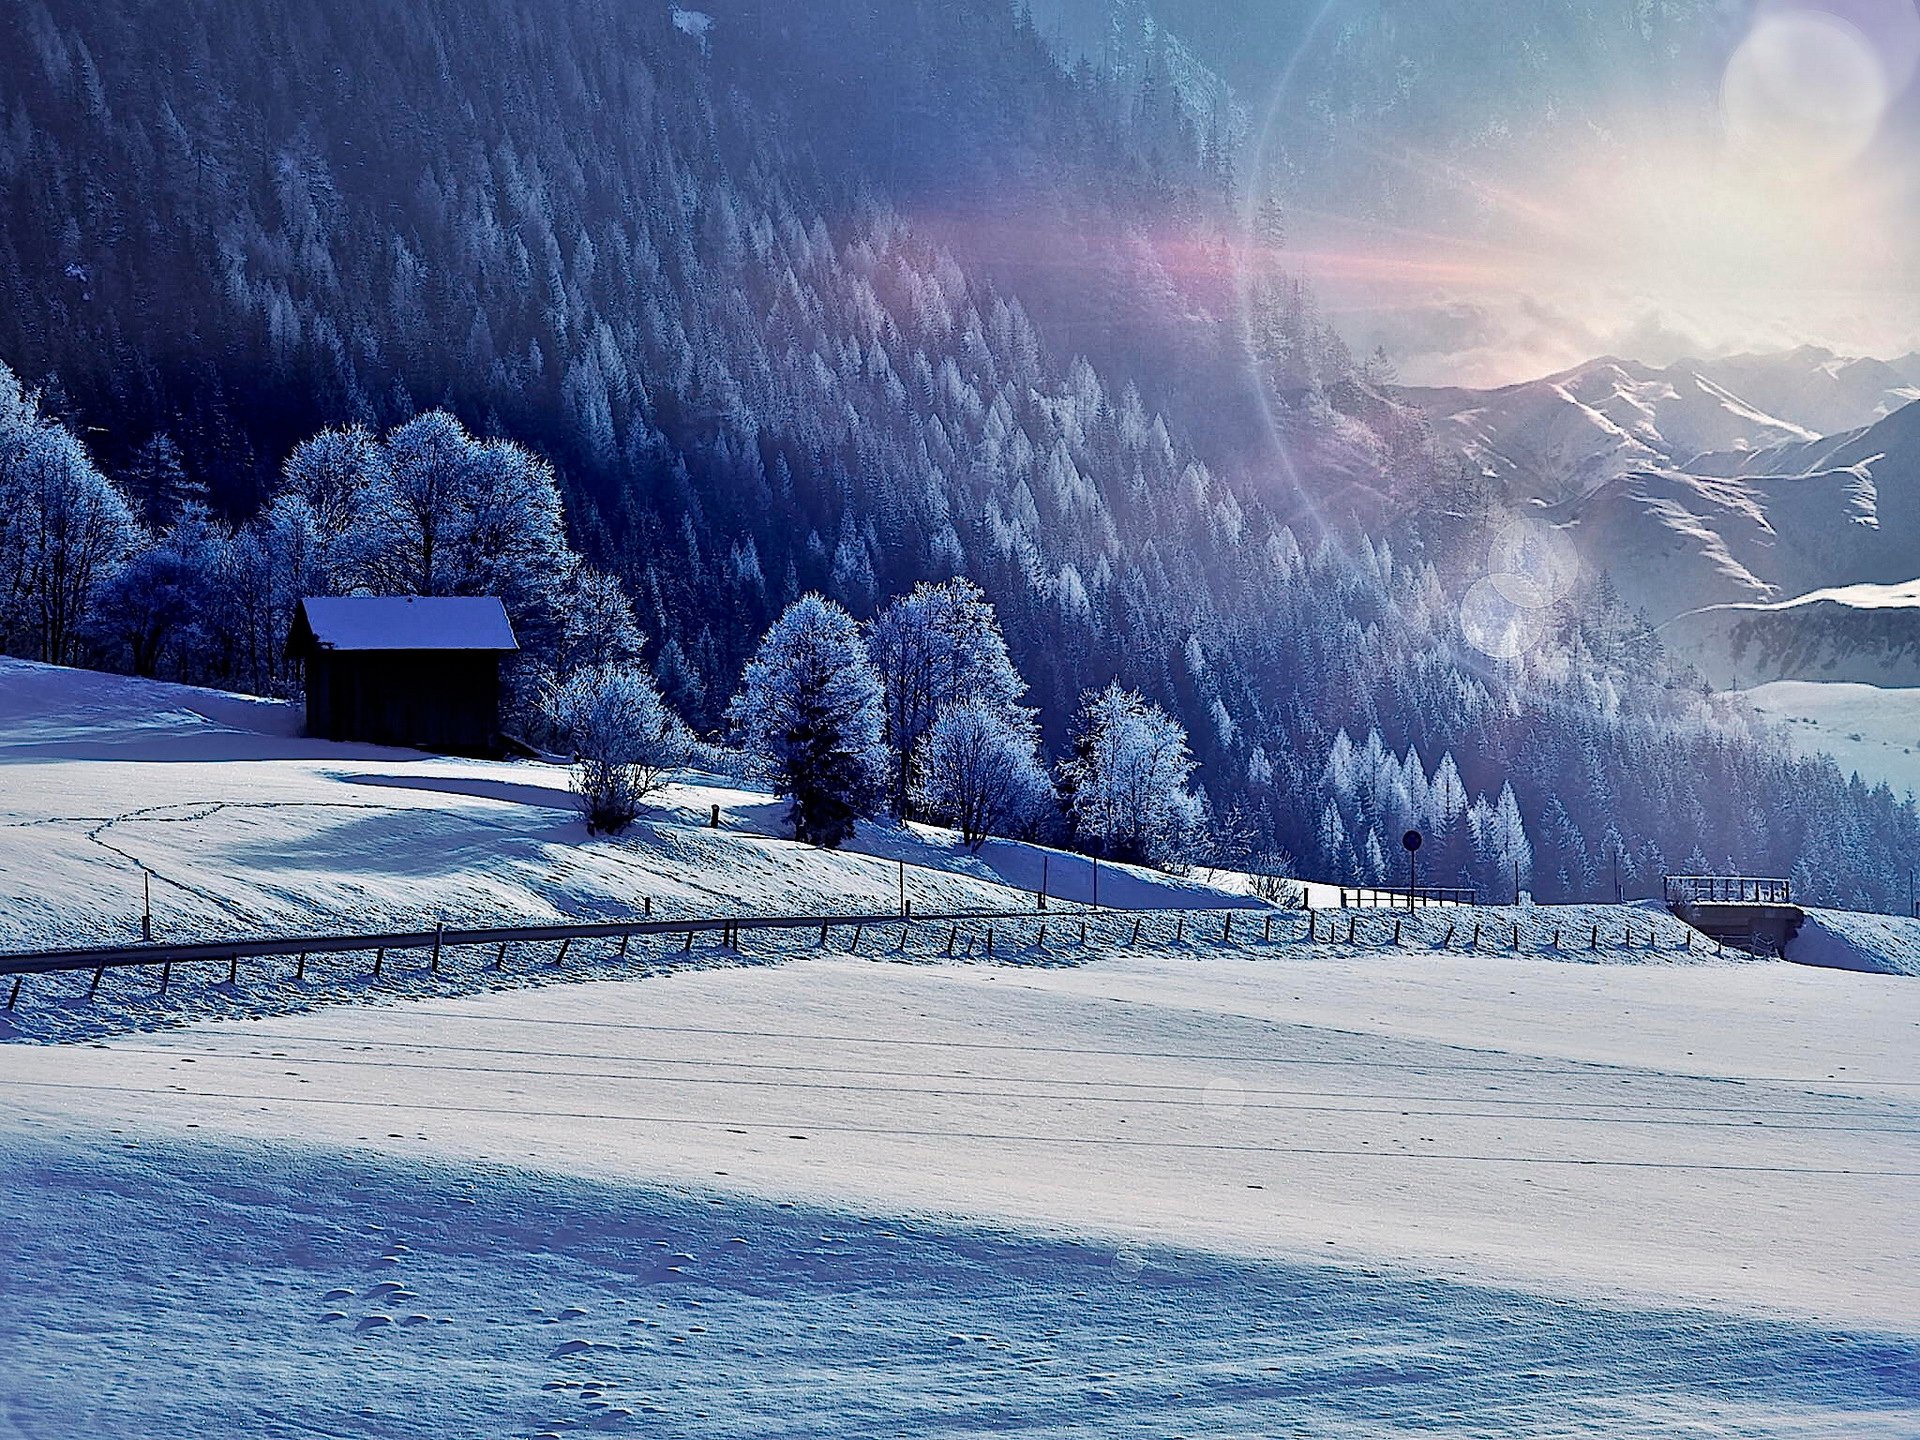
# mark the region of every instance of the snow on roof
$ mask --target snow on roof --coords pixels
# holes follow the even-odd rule
[[[298,644],[310,636],[313,647],[340,651],[441,650],[511,651],[519,648],[501,599],[490,597],[349,596],[303,598],[295,623],[294,642]]]

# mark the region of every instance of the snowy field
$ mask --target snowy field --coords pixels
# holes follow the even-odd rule
[[[1831,754],[1845,774],[1857,773],[1870,784],[1885,782],[1898,794],[1920,793],[1920,690],[1857,684],[1782,680],[1742,692],[1760,713],[1782,723],[1798,754]]]
[[[941,830],[866,826],[846,853],[819,852],[780,838],[783,806],[767,795],[724,783],[672,785],[626,837],[589,841],[558,765],[454,760],[416,752],[300,739],[298,708],[154,682],[0,659],[0,948],[122,943],[139,937],[144,871],[151,873],[156,938],[180,940],[321,930],[366,931],[451,925],[630,918],[650,902],[656,916],[890,910],[898,904],[898,862],[907,862],[907,897],[919,911],[1030,906],[1043,875],[1036,847],[997,843],[975,858]],[[1101,865],[1100,900],[1105,906],[1244,904],[1244,894],[1128,867]],[[1052,855],[1046,877],[1056,894],[1092,888],[1088,861]],[[723,828],[707,825],[718,804]]]
[[[1299,949],[1258,955],[1160,953],[1041,968],[827,958],[221,1023],[79,1045],[0,1047],[0,1248],[13,1303],[0,1319],[0,1434],[563,1434],[582,1429],[692,1435],[1110,1434],[1910,1436],[1920,1429],[1920,1241],[1909,1223],[1920,1167],[1913,1053],[1920,993],[1909,981],[1764,963],[1625,964]]]
[[[493,957],[392,955],[376,982],[364,956],[316,959],[303,983],[279,962],[177,970],[164,1000],[148,973],[33,978],[0,1037],[0,1331],[0,1437],[139,1436],[1305,1436],[1910,1437],[1920,1433],[1919,985],[1895,973],[1920,949],[1920,924],[1818,915],[1810,923],[1852,972],[1717,956],[1652,906],[1323,914],[1168,917],[1051,915],[1002,927],[992,964],[973,925],[950,961],[939,929],[882,926],[863,941],[746,935],[742,951],[666,943]],[[586,843],[555,772],[300,741],[284,707],[8,663],[0,673],[0,946],[126,938],[134,911],[119,898],[150,867],[161,934],[606,914],[888,908],[905,858],[915,904],[1007,906],[1041,852],[1015,845],[973,860],[935,831],[867,830],[862,853],[828,854],[775,839],[772,801],[735,787],[683,786],[628,841]],[[1231,890],[1101,867],[1107,903],[1232,904]],[[1049,889],[1072,892],[1075,862],[1048,857]]]

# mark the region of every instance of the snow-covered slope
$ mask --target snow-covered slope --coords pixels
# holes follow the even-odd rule
[[[844,852],[819,851],[781,838],[783,806],[768,794],[707,777],[669,787],[626,837],[591,840],[574,810],[561,766],[474,761],[299,738],[298,708],[173,685],[0,658],[0,949],[121,942],[139,936],[144,874],[151,876],[155,937],[177,939],[327,929],[351,932],[448,924],[630,917],[649,900],[656,915],[891,910],[897,903],[900,860],[907,863],[907,897],[921,910],[1031,905],[1012,885],[1038,888],[1042,851],[1006,843],[974,858],[945,831],[867,825]],[[1246,895],[1129,867],[1102,865],[1100,901],[1107,906],[1247,904]],[[1051,857],[1048,880],[1055,894],[1092,882],[1085,860]],[[707,825],[716,804],[723,824]]]
[[[1795,963],[1875,974],[1920,977],[1920,917],[1887,916],[1815,909],[1807,912],[1807,922],[1788,948]]]
[[[1783,602],[1715,605],[1680,615],[1660,628],[1664,640],[1694,657],[1709,680],[1718,685],[1762,685],[1778,681],[1828,681],[1899,689],[1920,686],[1920,580],[1897,586],[1857,585],[1818,590]],[[1912,733],[1920,736],[1920,715],[1916,715]]]
[[[1862,431],[1750,453],[1722,452],[1694,458],[1685,470],[1649,467],[1610,480],[1593,493],[1551,512],[1590,564],[1607,567],[1622,593],[1658,623],[1709,605],[1779,601],[1842,585],[1905,585],[1920,567],[1920,404],[1913,404]]]
[[[1656,367],[1608,356],[1548,377],[1488,391],[1452,388],[1408,389],[1402,393],[1432,418],[1438,437],[1510,487],[1516,499],[1555,503],[1575,498],[1616,477],[1647,469],[1695,470],[1694,458],[1719,451],[1735,456],[1818,442],[1820,437],[1867,428],[1920,397],[1920,356],[1901,362],[1846,358],[1811,348],[1780,354],[1739,356]],[[1785,472],[1771,469],[1755,473],[1801,473],[1813,467],[1798,463]]]
[[[1861,775],[1868,784],[1886,782],[1897,794],[1920,793],[1920,689],[1824,682],[1780,681],[1744,691],[1745,698],[1761,713],[1782,723],[1795,749],[1802,754],[1824,753],[1835,758],[1844,773]]]
[[[1429,413],[1439,437],[1509,486],[1519,498],[1555,502],[1582,495],[1611,478],[1646,467],[1678,464],[1703,451],[1756,448],[1818,437],[1817,433],[1759,409],[1695,369],[1651,367],[1607,357],[1562,373],[1492,391],[1449,389],[1410,390],[1403,393]]]

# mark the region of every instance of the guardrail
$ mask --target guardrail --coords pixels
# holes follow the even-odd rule
[[[495,947],[492,969],[503,968],[508,944],[558,941],[554,964],[563,963],[574,941],[615,940],[623,958],[632,939],[653,936],[683,937],[689,951],[695,935],[716,935],[722,947],[737,947],[744,931],[797,931],[818,928],[823,947],[834,930],[852,930],[849,948],[857,951],[863,931],[899,925],[901,949],[915,926],[949,926],[946,953],[951,954],[964,927],[984,926],[984,955],[994,955],[995,926],[1034,925],[1033,941],[1002,931],[1002,948],[1030,943],[1044,949],[1050,925],[1055,935],[1067,934],[1077,921],[1079,942],[1088,942],[1090,925],[1106,921],[1133,925],[1127,944],[1140,944],[1144,924],[1157,916],[1169,925],[1175,942],[1185,940],[1190,924],[1197,940],[1203,916],[1221,919],[1221,942],[1233,939],[1235,917],[1265,916],[1264,938],[1271,939],[1273,918],[1281,913],[1268,907],[1212,908],[1198,911],[1097,909],[1079,906],[1046,910],[1003,910],[681,918],[485,927],[438,927],[428,930],[150,943],[0,954],[0,979],[13,978],[3,1009],[13,1010],[25,976],[92,971],[91,997],[107,969],[160,967],[160,994],[166,993],[175,964],[226,963],[229,983],[236,983],[241,960],[297,957],[294,979],[304,981],[309,956],[373,952],[372,976],[378,979],[388,951],[428,951],[430,973],[439,974],[442,951],[458,947]]]
[[[1667,875],[1665,879],[1666,903],[1670,906],[1686,904],[1744,904],[1789,905],[1792,899],[1791,881],[1787,879],[1739,876],[1695,875]]]
[[[1476,889],[1461,887],[1415,887],[1409,889],[1404,887],[1397,890],[1376,887],[1358,888],[1340,887],[1340,908],[1393,908],[1406,909],[1434,906],[1478,906],[1478,893]]]
[[[487,927],[442,927],[417,931],[251,938],[173,943],[166,942],[0,954],[0,976],[320,954],[428,950],[436,956],[443,948],[557,941],[565,946],[576,940],[634,938],[638,936],[720,934],[724,943],[735,943],[742,929],[783,930],[870,926],[903,922],[943,923],[1037,918],[1034,911],[933,912],[919,915],[894,913],[821,916],[714,917]]]

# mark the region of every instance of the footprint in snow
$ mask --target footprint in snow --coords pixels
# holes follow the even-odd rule
[[[575,1339],[560,1343],[550,1353],[550,1358],[560,1358],[590,1351],[595,1348],[594,1342],[582,1339]]]
[[[392,1317],[382,1314],[371,1314],[362,1318],[355,1327],[357,1331],[365,1331],[376,1328],[387,1326],[393,1324]]]
[[[323,1302],[329,1302],[353,1298],[356,1292],[350,1289],[337,1288],[326,1293],[322,1298]]]

